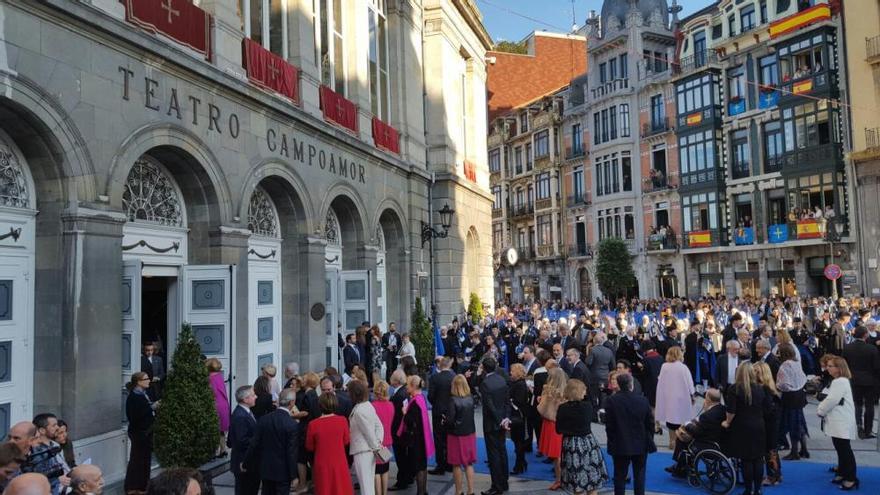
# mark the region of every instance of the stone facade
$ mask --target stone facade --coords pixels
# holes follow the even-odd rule
[[[436,297],[441,319],[462,313],[469,291],[491,300],[490,202],[485,142],[469,136],[485,135],[485,52],[490,42],[472,1],[389,2],[346,2],[339,25],[344,80],[342,96],[357,107],[354,133],[330,122],[321,108],[320,87],[331,83],[319,68],[310,0],[291,0],[272,22],[282,22],[284,47],[266,46],[298,69],[298,93],[294,101],[254,84],[242,66],[242,21],[236,0],[201,1],[198,5],[212,16],[210,59],[166,36],[148,32],[127,21],[122,3],[107,0],[27,2],[12,0],[0,6],[5,29],[0,37],[0,87],[0,166],[13,172],[0,201],[0,233],[0,294],[4,298],[0,318],[9,330],[13,376],[10,395],[0,395],[0,429],[47,410],[70,422],[76,454],[101,466],[109,483],[123,477],[126,453],[120,386],[139,366],[140,344],[157,339],[171,348],[181,322],[192,322],[206,354],[221,358],[232,388],[252,381],[262,364],[298,361],[302,369],[319,369],[336,361],[336,331],[351,331],[358,318],[408,329],[414,297],[430,297],[428,245],[421,242],[422,222],[437,224],[436,212],[446,201],[456,210],[448,238],[434,242]],[[387,32],[387,105],[376,114],[370,76],[367,13],[379,9]],[[400,133],[399,154],[378,149],[371,130],[377,117]],[[466,121],[464,133],[452,132]]]

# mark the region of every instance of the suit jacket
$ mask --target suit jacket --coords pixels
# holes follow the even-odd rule
[[[758,357],[756,352],[752,354],[755,359],[755,363],[762,361],[766,363],[771,370],[771,371],[775,380],[781,364],[776,356],[772,353],[768,353],[763,360],[759,357]]]
[[[337,405],[336,414],[344,417],[348,419],[352,411],[353,407],[353,402],[350,397],[346,390],[336,390],[335,393],[337,400]]]
[[[608,347],[602,345],[600,346],[594,346],[591,350],[586,363],[590,371],[590,376],[594,383],[602,384],[607,383],[610,372],[616,367],[614,352]]]
[[[241,474],[240,468],[256,433],[257,421],[250,411],[242,406],[238,406],[233,410],[230,428],[227,437],[226,445],[232,450],[230,460],[232,473],[236,475]],[[251,465],[246,465],[245,469],[250,472],[254,471],[258,465],[258,461]]]
[[[508,386],[505,380],[497,372],[492,372],[487,375],[479,385],[479,389],[483,405],[483,428],[484,432],[496,432],[502,430],[501,424],[502,420],[509,417],[509,395]]]
[[[735,376],[728,376],[728,363],[729,355],[725,353],[718,358],[715,371],[715,380],[717,387],[723,391],[728,386],[735,382]],[[739,364],[743,361],[740,359],[738,363]]]
[[[571,376],[572,379],[577,379],[581,381],[585,384],[590,384],[590,375],[589,370],[586,365],[583,361],[579,360],[572,369]]]
[[[850,368],[852,375],[852,385],[857,386],[877,386],[880,375],[880,351],[875,345],[869,344],[861,340],[856,340],[851,343],[846,345],[843,350],[843,356]]]
[[[724,429],[721,424],[726,418],[726,411],[724,405],[718,404],[703,412],[699,415],[692,434],[694,439],[701,442],[712,442],[720,444]]]
[[[451,400],[451,388],[453,379],[456,375],[450,370],[443,370],[432,375],[429,380],[428,399],[432,407],[432,418],[437,421],[444,415],[449,416],[449,411]]]
[[[257,424],[255,436],[245,456],[245,465],[254,465],[258,458],[260,478],[264,480],[280,482],[290,482],[297,477],[297,462],[300,430],[297,423],[286,409],[280,408],[260,418]]]
[[[653,450],[654,419],[650,405],[644,396],[622,391],[607,398],[604,405],[605,409],[607,441],[609,454],[613,456],[627,456],[644,455]]]
[[[350,345],[346,345],[343,349],[344,372],[350,375],[354,366],[357,365],[361,366],[361,358],[358,353],[356,349]]]
[[[392,438],[396,440],[398,430],[403,418],[403,405],[407,398],[406,388],[402,386],[391,396],[390,400],[394,406],[394,416],[392,420]]]
[[[526,369],[526,376],[530,376],[534,375],[535,371],[540,367],[540,364],[537,359],[538,358],[534,358],[531,365]],[[524,362],[523,365],[525,366],[528,364]]]
[[[151,379],[156,377],[164,381],[166,375],[163,361],[160,356],[152,356],[153,360],[152,364],[150,360],[147,356],[143,355],[141,357],[141,371],[147,373]]]

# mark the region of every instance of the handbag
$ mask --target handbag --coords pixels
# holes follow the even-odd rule
[[[389,462],[393,456],[391,450],[384,446],[379,449],[375,454],[377,461],[384,464]]]

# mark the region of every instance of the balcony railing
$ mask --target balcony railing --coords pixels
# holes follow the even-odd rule
[[[629,88],[628,82],[628,78],[623,78],[621,79],[615,79],[599,85],[598,87],[591,89],[591,94],[593,99],[601,98],[616,93],[625,89]]]
[[[578,244],[569,246],[569,257],[592,257],[593,255],[591,246],[587,244]]]
[[[496,219],[504,217],[503,216],[503,209],[499,208],[493,208],[492,213],[492,219]]]
[[[796,77],[791,78],[780,83],[780,100],[786,100],[796,98],[802,95],[810,95],[819,92],[827,92],[831,86],[835,81],[834,76],[830,71],[822,70],[822,71],[810,74],[795,74]]]
[[[821,145],[799,149],[793,152],[788,152],[782,155],[783,163],[783,167],[787,170],[793,172],[801,171],[804,168],[837,168],[843,165],[842,153],[840,144],[834,143],[830,143]]]
[[[658,233],[649,235],[646,239],[646,250],[649,252],[655,252],[671,250],[676,250],[678,247],[678,239],[676,235],[666,232],[668,233],[662,234]]]
[[[643,184],[643,193],[649,193],[677,189],[678,185],[676,180],[663,176],[662,178],[661,176],[644,179]]]
[[[522,247],[518,248],[518,253],[520,258],[525,260],[530,259],[535,259],[535,252],[534,248],[530,246],[525,246],[527,247]]]
[[[527,204],[515,205],[511,210],[511,217],[519,217],[533,214],[535,208],[533,203],[525,203]]]
[[[572,159],[579,158],[585,156],[584,146],[582,144],[579,146],[574,146],[566,151],[566,159]]]
[[[589,192],[581,192],[580,194],[568,195],[566,205],[570,208],[574,208],[574,207],[590,205],[591,204],[591,200]]]
[[[880,148],[880,128],[873,128],[869,129],[865,129],[866,139],[866,149],[876,149]]]
[[[880,62],[880,36],[874,36],[866,39],[866,50],[867,58],[872,61],[876,61]]]
[[[665,60],[656,60],[652,58],[645,58],[638,63],[638,79],[642,81],[655,78],[660,79],[669,77],[671,64]]]
[[[774,156],[769,156],[765,157],[765,163],[764,172],[767,173],[777,172],[781,170],[783,165],[784,161],[781,155],[776,155]]]
[[[655,120],[652,116],[651,122],[644,123],[642,127],[642,137],[646,137],[666,132],[672,130],[671,118],[665,116]]]
[[[678,75],[682,75],[687,74],[719,62],[716,52],[713,50],[708,50],[686,57],[682,58],[678,64],[673,64],[673,74]]]
[[[537,246],[536,256],[539,258],[546,258],[555,256],[554,248],[552,244],[542,245]]]

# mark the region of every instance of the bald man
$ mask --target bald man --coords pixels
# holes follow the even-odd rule
[[[89,494],[94,495],[101,495],[103,491],[104,481],[101,469],[94,465],[81,465],[74,468],[70,473],[70,486],[74,494],[81,495]]]
[[[6,495],[50,495],[51,489],[48,479],[44,475],[36,473],[24,473],[12,479],[3,494]]]
[[[37,434],[37,427],[31,422],[27,421],[23,421],[11,426],[6,439],[16,444],[25,456],[30,452],[32,444]]]

